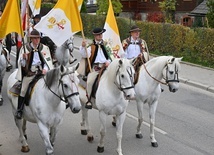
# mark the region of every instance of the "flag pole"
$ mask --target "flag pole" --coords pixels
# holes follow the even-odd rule
[[[90,72],[92,72],[91,64],[89,59],[88,54],[87,47],[85,46],[86,55],[89,68]],[[83,39],[84,41],[85,39],[85,38],[83,30],[81,30],[82,35]]]
[[[21,24],[19,25],[21,30],[21,34],[20,34],[22,38],[22,43],[24,51],[25,54],[26,52],[26,50],[24,44],[24,35],[22,26],[21,15],[20,11],[21,13],[20,8],[18,1],[17,0],[17,5],[20,15],[19,16],[19,20]]]

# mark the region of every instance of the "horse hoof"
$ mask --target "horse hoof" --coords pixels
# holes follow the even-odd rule
[[[87,130],[81,130],[81,134],[83,135],[87,135]]]
[[[29,146],[22,146],[21,152],[29,152],[30,151]]]
[[[98,145],[97,150],[98,153],[103,153],[104,151],[104,147],[99,147]]]
[[[141,139],[143,138],[142,134],[136,134],[136,138]]]
[[[114,122],[112,122],[112,124],[115,128],[116,127],[116,123]]]
[[[87,139],[90,143],[91,142],[94,140],[94,137],[92,136],[88,136]]]
[[[156,142],[151,142],[152,147],[158,147],[158,143]]]

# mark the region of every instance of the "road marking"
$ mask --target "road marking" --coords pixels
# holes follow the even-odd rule
[[[156,127],[153,129],[160,133],[164,135],[165,135],[168,133],[164,131],[159,128]],[[128,117],[137,121],[138,123],[138,118],[133,115],[129,113],[126,113],[127,117]],[[150,124],[144,121],[143,120],[143,124],[149,127],[150,127]]]
[[[12,49],[10,54],[15,57],[16,57],[16,51],[15,53]]]

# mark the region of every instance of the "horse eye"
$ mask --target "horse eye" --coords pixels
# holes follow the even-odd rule
[[[124,78],[124,75],[122,73],[121,77]]]
[[[62,85],[65,87],[63,88],[68,88],[67,84]]]

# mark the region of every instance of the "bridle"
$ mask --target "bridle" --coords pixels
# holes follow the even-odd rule
[[[59,80],[59,83],[58,88],[60,84],[62,88],[63,96],[62,97],[57,94],[52,90],[51,89],[46,83],[46,81],[44,77],[43,78],[45,82],[46,85],[50,91],[62,101],[68,103],[68,98],[74,96],[75,95],[79,95],[79,92],[78,91],[73,93],[71,93],[71,94],[66,96],[65,93],[63,85],[64,85],[63,81],[62,80],[63,76],[70,74],[72,73],[67,73],[69,74],[63,74]],[[71,79],[72,83],[74,83],[74,80]],[[76,84],[75,83],[76,87],[77,88],[78,88]]]
[[[134,88],[133,79],[131,66],[128,70],[128,68],[126,69],[129,75],[131,82],[132,80],[132,85],[127,87],[122,87],[121,81],[121,77],[119,74],[119,83],[115,82],[117,81],[115,79],[114,83],[117,87],[118,89],[124,93],[125,93],[124,90],[130,89]],[[119,72],[121,66],[119,66],[116,72],[116,78],[118,76]]]
[[[165,79],[166,83],[173,82],[178,82],[179,83],[178,73],[178,69],[175,63],[174,73],[175,71],[174,78],[174,79],[169,80],[167,72],[171,73],[172,75],[173,71],[169,71],[168,67],[169,69],[168,64],[170,64],[169,62],[166,66],[166,78],[162,78]]]
[[[168,68],[169,68],[168,64],[173,64],[171,63],[167,63],[165,67],[166,67],[166,78],[162,78],[166,81],[164,82],[163,82],[157,79],[150,74],[147,69],[145,65],[145,63],[143,63],[144,68],[149,76],[156,81],[162,84],[167,85],[168,85],[169,82],[178,82],[179,84],[178,71],[178,67],[177,69],[176,65],[175,63],[175,68],[174,72],[175,70],[174,79],[170,80],[169,80],[167,72],[169,71],[170,72]]]

